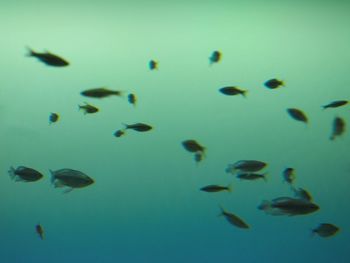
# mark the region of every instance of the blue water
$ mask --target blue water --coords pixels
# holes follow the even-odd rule
[[[321,106],[336,100],[349,100],[350,24],[350,5],[345,1],[185,1],[73,1],[0,1],[1,61],[0,115],[1,125],[1,146],[0,209],[0,259],[0,263],[84,262],[348,262],[350,245],[349,227],[350,141],[348,132],[330,142],[333,118],[338,116],[350,123],[348,106],[323,111]],[[288,217],[267,215],[256,207],[264,200],[293,195],[281,174],[286,167],[294,167],[296,172],[295,186],[306,188],[321,209],[309,215]],[[64,194],[62,189],[52,187],[49,170],[68,168],[82,171],[96,180],[93,185]],[[261,160],[268,163],[267,181],[243,182],[224,172],[227,164],[246,159]],[[33,183],[15,182],[7,174],[9,167],[22,165],[36,169],[44,174],[44,179]],[[27,55],[27,46],[39,52],[49,51],[67,59],[72,64],[63,68],[50,67]],[[187,139],[195,139],[206,147],[206,158],[197,165],[180,143]],[[124,91],[125,96],[96,99],[80,96],[81,91],[102,86]],[[130,130],[124,137],[117,138],[112,135],[126,123],[146,122],[155,128],[142,134]],[[329,239],[311,235],[311,230],[324,221],[341,227],[339,233]],[[245,220],[251,227],[247,230],[236,228],[219,215],[221,206]],[[209,184],[227,185],[232,183],[233,193],[206,193],[198,189]],[[293,120],[285,110],[293,107],[302,109],[310,120],[307,125]],[[217,89],[232,85],[247,89],[247,96],[224,96]],[[270,91],[262,83],[274,77],[284,80],[285,87]],[[85,115],[78,109],[85,101],[101,109],[97,114]],[[209,67],[209,57],[214,50],[222,51],[222,61]],[[34,229],[39,222],[45,230],[45,239],[41,241]],[[135,93],[138,100],[135,108],[127,102],[126,94]],[[51,112],[59,112],[60,120],[50,126],[48,119]],[[159,70],[150,71],[147,64],[151,58],[159,62]]]

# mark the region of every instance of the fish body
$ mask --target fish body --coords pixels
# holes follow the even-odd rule
[[[154,60],[150,60],[148,64],[150,70],[157,70],[158,68],[158,62]]]
[[[221,209],[221,214],[219,215],[223,215],[229,223],[239,228],[245,229],[249,229],[249,225],[246,223],[240,218],[234,214],[226,211],[222,208]]]
[[[98,112],[99,110],[98,108],[89,104],[85,102],[85,105],[78,105],[80,110],[81,108],[84,112],[84,114],[90,114]]]
[[[51,113],[49,117],[49,123],[51,124],[57,122],[59,119],[59,115],[56,113]]]
[[[280,87],[283,86],[284,86],[284,82],[275,78],[268,80],[263,84],[268,88],[271,89],[275,89]]]
[[[308,123],[308,119],[305,113],[302,111],[298,109],[294,108],[289,108],[288,110],[287,108],[287,113],[294,119],[298,121],[305,122],[303,123]]]
[[[322,106],[323,109],[331,108],[335,108],[343,106],[349,103],[348,102],[347,100],[340,100],[338,101],[334,101],[326,105]]]
[[[238,175],[237,173],[237,178],[245,180],[251,180],[264,179],[262,180],[266,181],[266,173],[262,174],[252,173],[239,173]]]
[[[282,175],[284,179],[284,181],[290,184],[294,184],[293,183],[295,179],[295,170],[296,169],[288,167],[290,168],[286,168],[283,172]]]
[[[319,206],[309,201],[303,199],[286,197],[279,197],[281,198],[277,198],[270,201],[263,201],[257,208],[264,211],[268,214],[275,215],[286,215],[290,216],[299,215],[303,215],[312,213],[318,210]]]
[[[54,171],[50,170],[51,174],[51,181],[55,187],[69,187],[70,189],[71,190],[75,188],[82,188],[90,185],[94,183],[94,180],[87,175],[80,171],[75,170],[66,168]]]
[[[119,138],[120,137],[124,135],[125,133],[125,131],[123,130],[117,130],[114,134],[114,136]]]
[[[200,189],[202,191],[209,192],[213,193],[211,192],[217,192],[226,191],[231,192],[231,187],[229,186],[212,185],[206,185],[208,186],[205,186]]]
[[[140,132],[145,132],[149,131],[153,129],[153,127],[147,124],[141,123],[136,123],[134,124],[125,124],[125,129],[130,129]]]
[[[42,53],[36,52],[29,48],[28,47],[29,52],[28,56],[32,56],[35,57],[47,65],[51,66],[60,67],[68,66],[70,64],[66,60],[54,54],[48,52]]]
[[[44,238],[44,231],[41,225],[39,224],[38,223],[35,227],[36,231],[42,241]]]
[[[232,86],[229,86],[221,88],[220,87],[219,91],[224,94],[230,96],[238,95],[239,94],[245,97],[246,95],[247,90],[243,90],[238,88],[239,87]]]
[[[267,164],[267,163],[261,161],[253,160],[240,160],[233,164],[229,164],[226,170],[226,172],[234,174],[237,171],[241,172],[245,172],[249,173],[256,172],[261,170],[268,165]]]
[[[194,153],[199,152],[203,152],[205,151],[205,147],[204,147],[197,142],[196,140],[190,139],[182,142],[183,147],[188,151]]]
[[[122,92],[117,90],[112,90],[102,87],[98,88],[95,88],[86,90],[81,92],[81,95],[88,97],[97,98],[103,98],[111,96],[121,96],[122,94]]]
[[[41,173],[31,168],[29,168],[24,166],[20,166],[15,169],[14,167],[10,167],[10,169],[8,172],[10,176],[10,177],[16,181],[30,182],[34,182],[40,180],[43,176]]]
[[[330,140],[334,140],[337,137],[341,136],[345,131],[345,125],[346,127],[345,121],[341,118],[336,116],[333,122],[333,129],[331,137],[330,135]]]
[[[209,56],[209,61],[210,65],[215,64],[213,63],[218,63],[221,59],[222,55],[220,51],[213,51],[210,57]]]
[[[136,104],[136,96],[134,94],[130,93],[128,96],[128,102],[133,105],[135,106]]]
[[[317,234],[322,237],[329,237],[333,236],[340,230],[339,227],[336,226],[332,224],[328,223],[322,223],[317,227],[313,229],[312,228],[312,233]]]

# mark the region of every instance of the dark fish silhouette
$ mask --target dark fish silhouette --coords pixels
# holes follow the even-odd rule
[[[308,123],[308,119],[304,112],[298,109],[294,108],[291,108],[287,109],[288,114],[294,119],[298,121],[305,122],[303,123]]]
[[[49,123],[51,124],[57,122],[59,119],[59,115],[56,113],[51,113],[49,117]]]
[[[247,180],[252,180],[263,179],[264,181],[268,180],[266,178],[266,173],[262,174],[252,173],[238,173],[236,177],[240,179]]]
[[[264,84],[267,88],[271,89],[275,89],[280,87],[283,86],[284,86],[284,82],[280,80],[274,78],[272,79],[271,79],[265,82]]]
[[[268,214],[275,215],[286,215],[290,216],[299,215],[303,215],[315,212],[319,209],[319,206],[307,200],[296,198],[284,197],[280,197],[274,199],[270,201],[263,201],[257,208],[264,211]]]
[[[153,129],[153,127],[147,124],[143,123],[137,123],[133,124],[123,124],[125,125],[125,129],[130,129],[140,132],[145,132],[149,131]]]
[[[322,106],[324,110],[325,109],[330,108],[335,108],[343,106],[349,103],[347,102],[349,101],[344,100],[340,100],[338,101],[334,101],[326,105]]]
[[[256,172],[261,170],[268,165],[267,164],[267,163],[261,161],[253,160],[240,160],[233,164],[229,164],[227,168],[226,167],[226,172],[229,173],[233,174],[238,171],[241,172],[248,172],[246,173]]]
[[[90,185],[94,183],[94,180],[87,175],[80,171],[75,170],[66,168],[54,171],[50,170],[51,176],[51,180],[52,184],[56,187],[68,187],[68,190],[64,192],[68,192],[76,188],[82,188]]]
[[[183,147],[188,151],[191,152],[195,153],[198,152],[205,152],[205,147],[204,147],[197,142],[196,140],[190,139],[182,142]]]
[[[62,67],[67,66],[70,64],[66,60],[54,54],[47,52],[43,53],[39,53],[34,51],[28,47],[29,52],[28,56],[32,56],[35,57],[47,65],[58,67]]]
[[[39,224],[38,223],[35,227],[36,231],[42,241],[44,238],[44,231],[41,225]]]
[[[226,211],[221,207],[220,206],[221,210],[221,214],[219,215],[223,215],[229,223],[239,228],[248,229],[249,227],[249,225],[245,223],[242,219],[232,213]]]
[[[129,95],[128,93],[128,102],[133,105],[135,106],[136,104],[136,98],[135,94],[130,93]]]
[[[341,136],[345,131],[345,121],[341,118],[336,116],[333,122],[333,129],[331,137],[330,135],[330,140],[333,140],[337,137]]]
[[[81,108],[84,112],[84,114],[90,114],[98,112],[99,110],[98,108],[89,104],[85,102],[85,105],[78,105],[80,110]]]
[[[312,197],[310,193],[306,190],[302,188],[298,188],[292,187],[291,188],[294,193],[295,197],[308,201],[312,201]]]
[[[112,90],[102,87],[100,88],[89,89],[81,92],[81,95],[88,97],[97,98],[103,98],[111,96],[121,96],[122,94],[122,92],[117,90]]]
[[[114,134],[114,136],[119,138],[120,137],[124,135],[125,134],[125,130],[117,130]]]
[[[228,86],[226,87],[220,88],[219,91],[224,94],[230,96],[238,95],[239,94],[245,97],[246,95],[247,90],[242,90],[237,87],[233,86]]]
[[[288,167],[290,168],[286,168],[283,172],[282,175],[284,179],[284,181],[290,184],[294,184],[293,183],[295,179],[295,170],[296,169]]]
[[[15,169],[14,167],[10,167],[10,169],[8,172],[10,176],[10,177],[16,181],[30,182],[34,182],[40,180],[43,176],[41,173],[31,168],[29,168],[24,166],[20,166]]]
[[[148,64],[150,70],[157,70],[158,68],[158,62],[154,60],[150,60]]]
[[[233,191],[231,190],[231,186],[227,186],[213,185],[209,185],[205,186],[200,189],[201,191],[210,192],[212,193],[213,192],[228,191],[229,192]]]
[[[336,226],[332,224],[328,223],[322,223],[317,227],[311,230],[313,234],[317,234],[321,237],[329,237],[333,236],[340,230],[339,227]]]
[[[220,51],[213,51],[210,57],[209,56],[209,61],[210,65],[215,64],[213,63],[218,63],[221,59],[222,55]]]

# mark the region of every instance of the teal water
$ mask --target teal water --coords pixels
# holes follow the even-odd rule
[[[0,263],[49,262],[292,262],[348,262],[350,243],[349,228],[350,142],[348,132],[333,141],[329,141],[334,117],[338,116],[350,123],[348,106],[323,111],[321,106],[335,100],[349,99],[350,25],[350,5],[344,1],[181,1],[20,1],[0,1],[0,29],[2,33],[0,107],[2,156],[0,162],[3,174],[0,178],[1,242]],[[317,212],[302,216],[270,216],[256,208],[262,201],[293,194],[280,175],[287,166],[296,169],[296,185],[309,191],[320,208]],[[56,170],[70,167],[84,172],[96,180],[93,185],[64,194],[62,190],[51,185],[49,169]],[[267,181],[246,182],[224,172],[227,164],[246,159],[260,160],[269,163]],[[99,100],[81,96],[80,91],[101,86],[134,93],[138,99],[136,107],[129,105],[126,98],[112,97]],[[67,59],[72,64],[63,68],[50,67],[31,57],[26,57],[26,45],[39,52],[48,50]],[[33,183],[14,182],[7,174],[9,167],[21,165],[36,169],[44,174],[44,179]],[[180,143],[187,139],[195,139],[206,147],[206,158],[197,165]],[[150,123],[155,129],[146,133],[129,132],[119,139],[112,135],[126,123]],[[326,238],[311,235],[311,229],[324,222],[333,223],[342,229],[334,237]],[[248,230],[233,227],[221,216],[219,205],[242,218],[251,226]],[[311,120],[307,126],[294,120],[286,114],[286,108],[301,108]],[[209,184],[231,184],[233,193],[206,193],[198,189]],[[217,89],[230,85],[236,85],[248,90],[247,96],[224,96]],[[285,80],[286,87],[270,91],[262,83],[273,77]],[[85,101],[101,109],[97,114],[84,115],[77,107]],[[214,50],[222,51],[222,61],[209,67],[208,58]],[[40,240],[34,229],[39,222],[44,228],[46,239]],[[60,121],[49,126],[48,117],[51,112],[60,113]],[[150,71],[147,62],[152,59],[159,61],[159,70]]]

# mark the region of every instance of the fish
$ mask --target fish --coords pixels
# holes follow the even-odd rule
[[[194,153],[194,161],[197,163],[201,162],[203,159],[205,155],[203,152],[198,152]]]
[[[114,134],[114,136],[119,138],[120,137],[124,135],[125,134],[125,130],[117,130]]]
[[[149,131],[153,129],[153,127],[147,124],[143,123],[137,123],[133,124],[123,124],[125,125],[125,129],[130,129],[140,132],[145,132]]]
[[[298,188],[292,187],[291,188],[294,193],[295,197],[308,201],[312,201],[312,197],[310,193],[306,190],[302,188]]]
[[[51,113],[49,117],[49,123],[51,124],[57,122],[59,119],[59,115],[56,113]]]
[[[247,90],[243,90],[238,88],[239,87],[231,86],[225,86],[227,87],[220,88],[219,91],[224,94],[230,96],[238,95],[239,94],[243,96],[244,97],[246,97]]]
[[[288,108],[287,111],[290,116],[294,119],[298,121],[305,122],[303,123],[308,123],[308,119],[304,112],[298,109],[294,108]]]
[[[150,60],[148,64],[150,70],[158,70],[158,62],[154,60]]]
[[[210,65],[215,64],[213,63],[217,63],[221,60],[222,56],[222,53],[219,51],[213,51],[210,57],[209,56],[209,61]]]
[[[233,164],[229,164],[227,168],[226,167],[226,172],[229,173],[233,174],[237,171],[244,172],[256,172],[261,170],[268,165],[267,164],[267,163],[261,161],[253,160],[240,160]]]
[[[322,106],[323,109],[331,108],[335,108],[343,106],[349,103],[348,102],[347,100],[337,100],[339,101],[335,101],[331,102],[328,104]]]
[[[39,180],[44,177],[43,176],[41,173],[34,169],[23,166],[20,166],[15,169],[15,168],[11,166],[9,171],[8,172],[11,178],[16,181],[29,182],[34,182]]]
[[[220,206],[221,212],[220,216],[224,216],[229,223],[239,228],[245,229],[249,229],[250,228],[248,224],[246,223],[240,218],[234,214],[226,211],[221,207]]]
[[[345,125],[346,127],[345,121],[341,118],[336,116],[333,122],[333,129],[331,137],[330,135],[330,140],[334,140],[337,137],[341,136],[345,131]]]
[[[85,105],[77,105],[80,107],[78,108],[84,110],[84,114],[90,114],[98,112],[99,110],[98,108],[89,104],[85,102],[84,101]]]
[[[35,227],[36,231],[39,236],[41,240],[44,240],[44,232],[43,227],[39,224],[38,223]]]
[[[309,214],[315,212],[319,210],[319,206],[307,200],[297,198],[285,197],[280,197],[274,199],[270,201],[264,200],[258,207],[259,210],[262,210],[268,214],[273,215],[288,215],[286,216],[304,215]]]
[[[206,148],[198,143],[196,140],[190,139],[182,142],[182,146],[188,151],[194,153],[200,152],[203,153],[205,152]]]
[[[81,96],[82,95],[86,97],[99,98],[103,98],[111,96],[122,96],[122,93],[124,92],[117,90],[111,90],[107,88],[103,87],[98,87],[100,88],[95,88],[86,90],[81,92]]]
[[[268,180],[266,178],[266,173],[262,174],[252,173],[238,173],[236,177],[240,179],[247,180],[252,180],[263,179],[264,181]]]
[[[265,86],[266,87],[270,89],[274,89],[278,88],[282,86],[285,86],[284,82],[275,78],[267,80],[264,84]]]
[[[340,230],[339,227],[336,226],[332,224],[328,223],[321,223],[320,225],[315,228],[311,230],[313,234],[317,234],[321,237],[329,237],[333,236]]]
[[[286,168],[283,172],[282,175],[284,179],[284,181],[290,184],[294,184],[293,183],[295,179],[295,170],[296,169],[288,167],[290,168]]]
[[[202,191],[213,193],[214,192],[226,191],[231,192],[232,190],[232,189],[231,185],[226,186],[214,185],[209,185],[205,186],[199,189]]]
[[[136,96],[134,94],[130,93],[129,95],[128,93],[128,102],[133,105],[135,106],[136,104]]]
[[[84,173],[80,171],[67,168],[63,168],[65,169],[55,170],[57,171],[50,170],[51,176],[51,182],[54,186],[56,188],[64,187],[68,187],[68,190],[65,191],[65,193],[69,192],[76,188],[81,188],[86,187],[94,183],[94,180],[90,177]]]
[[[46,64],[46,65],[58,67],[64,67],[69,65],[69,62],[62,58],[56,55],[49,52],[41,53],[33,51],[32,49],[28,47],[28,52],[29,50],[28,56],[36,57],[38,59],[42,62]]]

